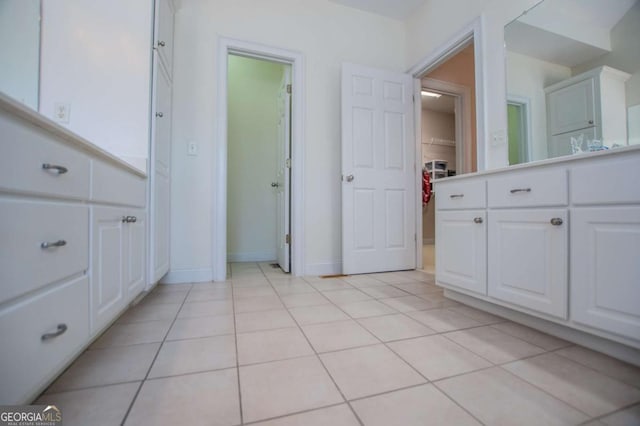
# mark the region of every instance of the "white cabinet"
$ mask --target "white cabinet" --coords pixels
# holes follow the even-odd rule
[[[146,237],[144,215],[144,211],[113,207],[94,207],[92,213],[92,233],[93,249],[91,288],[91,330],[92,334],[99,332],[126,307],[129,302],[144,289],[145,281],[145,241]]]
[[[485,295],[487,291],[486,284],[486,270],[487,264],[486,253],[486,212],[482,210],[463,211],[440,211],[437,216],[436,223],[436,263],[437,279],[438,283]]]
[[[169,269],[170,243],[170,198],[171,154],[171,83],[162,68],[158,67],[156,78],[154,129],[151,153],[151,175],[149,192],[150,196],[150,235],[149,278],[150,285],[156,283]]]
[[[155,48],[159,55],[163,67],[165,68],[170,79],[172,78],[173,50],[174,16],[174,9],[173,0],[156,0],[155,5],[156,9],[155,28]]]
[[[567,79],[545,88],[547,106],[548,150],[550,157],[572,154],[571,137],[577,138],[582,135],[582,144],[581,149],[586,151],[588,147],[587,142],[596,139],[609,147],[615,144],[622,145],[627,145],[626,105],[625,82],[630,78],[629,74],[609,67],[603,66]]]
[[[577,208],[572,213],[571,236],[571,277],[572,293],[571,304],[572,318],[575,322],[640,341],[640,207],[635,207],[593,208]]]
[[[488,270],[488,296],[563,319],[567,319],[567,266],[568,256],[567,210],[563,209],[528,210],[493,210],[489,212],[488,229],[489,229],[488,248],[489,265]]]

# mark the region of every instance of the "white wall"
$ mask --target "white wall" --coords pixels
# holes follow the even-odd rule
[[[0,91],[1,91],[35,110],[38,108],[38,94],[40,26],[40,0],[0,0]]]
[[[483,75],[483,80],[476,88],[481,103],[485,93],[483,107],[478,109],[480,115],[484,109],[484,117],[478,117],[478,133],[477,137],[479,169],[502,167],[508,165],[508,148],[506,134],[507,125],[506,112],[505,68],[503,51],[504,39],[504,25],[516,18],[525,10],[536,4],[540,0],[428,0],[407,21],[406,53],[408,69],[416,65],[424,58],[434,53],[444,44],[456,36],[477,18],[481,18],[484,30],[482,44],[482,51],[476,51],[476,55],[481,54],[483,58],[482,64],[476,63]],[[493,134],[502,134],[504,138],[496,143],[491,140]]]
[[[212,239],[215,232],[212,225],[214,164],[216,160],[213,148],[216,131],[216,60],[218,36],[224,36],[297,51],[304,55],[305,105],[305,159],[304,170],[305,272],[309,274],[333,273],[341,271],[340,132],[340,75],[342,62],[349,62],[402,71],[406,63],[404,52],[405,28],[402,22],[338,5],[325,0],[207,0],[183,0],[176,14],[173,99],[172,204],[172,247],[171,272],[204,280],[212,274]],[[200,145],[199,157],[186,158],[185,142],[191,139]]]
[[[112,0],[105,2],[78,0],[43,1],[40,113],[53,119],[54,105],[58,102],[70,104],[69,123],[59,123],[109,152],[130,161],[134,166],[145,169],[148,156],[152,21],[153,14],[152,0]]]
[[[546,98],[544,88],[550,85],[571,77],[571,72],[570,68],[547,62],[513,52],[507,52],[507,94],[529,99],[531,107],[531,139],[532,156],[531,161],[540,160],[548,158],[547,147]]]
[[[279,115],[277,98],[286,65],[230,55],[228,71],[228,152],[227,257],[229,261],[267,261],[276,259],[276,200],[275,191],[269,184],[275,180],[277,170],[278,136],[278,127]]]

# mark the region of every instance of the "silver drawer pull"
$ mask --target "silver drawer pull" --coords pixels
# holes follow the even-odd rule
[[[477,217],[473,219],[474,223],[478,224],[482,224],[483,222],[483,218],[481,217]]]
[[[57,337],[65,333],[68,329],[67,325],[63,323],[64,324],[58,324],[56,332],[43,334],[41,337],[41,341],[46,341]]]
[[[157,44],[160,47],[165,47],[166,43],[163,41],[158,41]]]
[[[122,219],[122,223],[133,223],[137,222],[137,217],[133,216],[123,216]]]
[[[454,194],[450,195],[451,200],[452,199],[459,198],[463,198],[464,196],[464,194]]]
[[[163,112],[156,112],[155,116],[159,118],[162,118],[163,116]]]
[[[554,226],[559,226],[563,224],[563,220],[560,218],[552,218],[550,221],[550,223]]]
[[[41,248],[43,249],[47,249],[55,247],[61,247],[66,245],[68,243],[64,240],[57,240],[59,241],[51,242],[45,242],[41,243]]]
[[[130,223],[136,223],[137,221],[137,217],[135,216],[130,216]]]
[[[515,188],[517,189],[512,189],[509,191],[513,194],[523,192],[527,192],[525,193],[531,192],[531,188]]]
[[[64,174],[68,172],[68,168],[67,168],[63,166],[55,165],[47,163],[43,163],[42,165],[42,169],[56,171],[58,175]]]

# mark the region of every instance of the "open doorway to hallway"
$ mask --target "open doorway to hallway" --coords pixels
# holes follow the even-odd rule
[[[291,65],[252,57],[230,54],[228,58],[227,115],[227,262],[266,262],[278,264],[285,273],[290,271],[290,224],[291,199],[290,195],[291,107],[290,97]]]
[[[421,107],[420,122],[421,150],[423,173],[427,174],[431,183],[437,179],[477,171],[476,132],[476,103],[474,43],[472,38],[460,45],[430,68],[420,77],[421,89]],[[436,232],[435,213],[438,195],[432,192],[427,203],[423,202],[422,221],[422,259],[423,271],[435,273],[435,246]]]

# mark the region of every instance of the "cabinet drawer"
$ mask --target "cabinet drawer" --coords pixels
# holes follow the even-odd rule
[[[52,196],[60,196],[77,199],[89,199],[89,179],[90,161],[88,156],[52,139],[53,137],[46,134],[37,127],[24,122],[9,118],[0,114],[0,130],[3,140],[3,152],[0,156],[0,189],[15,192],[22,192]],[[67,170],[63,174],[53,168],[43,169],[43,164],[63,167]]]
[[[600,158],[594,161],[572,167],[570,171],[571,200],[573,204],[580,205],[589,204],[640,203],[640,151],[606,159]]]
[[[484,180],[472,180],[468,181],[434,182],[436,197],[435,201],[437,210],[459,209],[482,208],[486,208],[486,185]]]
[[[497,175],[488,179],[488,207],[526,207],[549,206],[563,206],[568,204],[567,178],[565,170],[558,168],[533,171],[523,171]]]
[[[89,214],[88,207],[41,202],[29,202],[22,200],[0,199],[0,217],[7,219],[0,221],[0,280],[2,287],[0,294],[0,303],[48,284],[88,269],[89,231]],[[42,248],[42,243],[53,243],[63,241],[65,245]]]
[[[139,207],[144,207],[146,204],[146,179],[100,161],[94,159],[93,166],[92,193],[91,198],[94,201]]]
[[[32,298],[3,308],[0,312],[0,339],[7,347],[0,353],[0,375],[2,382],[0,389],[0,401],[3,405],[26,403],[52,379],[79,350],[89,337],[87,299],[88,301],[88,277],[81,277],[62,286]],[[43,336],[48,333],[57,333],[59,324],[66,326],[66,330],[58,336],[43,340]]]

